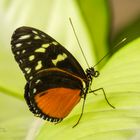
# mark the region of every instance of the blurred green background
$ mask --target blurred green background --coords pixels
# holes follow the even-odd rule
[[[16,28],[24,25],[37,28],[47,33],[68,49],[76,58],[85,70],[87,67],[69,22],[69,17],[71,18],[83,50],[90,66],[94,66],[107,52],[112,50],[112,53],[117,52],[121,47],[132,48],[132,50],[125,50],[116,57],[115,56],[108,62],[110,56],[104,59],[97,67],[102,70],[103,76],[96,82],[95,87],[102,86],[106,87],[112,93],[117,91],[119,93],[126,91],[139,93],[139,73],[131,70],[138,70],[139,54],[137,48],[131,47],[139,44],[139,40],[133,43],[131,43],[140,36],[140,1],[138,0],[130,1],[132,0],[112,0],[108,1],[100,0],[42,0],[39,1],[35,0],[1,0],[0,3],[0,76],[0,107],[1,111],[0,116],[0,139],[7,140],[30,140],[35,139],[39,140],[54,139],[54,140],[61,139],[83,139],[87,140],[92,138],[97,139],[110,139],[114,140],[116,135],[116,140],[126,140],[134,135],[134,129],[138,128],[136,131],[140,129],[137,125],[133,126],[137,122],[139,125],[139,119],[137,120],[132,119],[132,124],[129,128],[130,120],[120,120],[121,123],[126,121],[127,127],[121,131],[121,127],[116,120],[111,120],[115,114],[104,102],[104,98],[102,94],[96,98],[95,95],[93,98],[87,99],[89,104],[87,106],[87,116],[85,118],[85,126],[79,126],[75,129],[70,128],[77,119],[80,112],[81,102],[79,105],[62,125],[57,125],[47,124],[40,120],[34,117],[32,113],[30,113],[23,97],[24,91],[24,86],[26,82],[23,75],[13,57],[11,50],[10,42],[12,34]],[[116,85],[113,78],[114,74],[121,74],[120,78],[123,82],[124,79],[131,81],[133,79],[130,73],[138,73],[134,77],[137,83],[135,88],[128,88],[128,85],[123,91],[120,80]],[[117,94],[119,96],[109,98],[121,107],[122,107],[119,111],[119,116],[124,116],[120,113],[123,113],[122,109],[124,105],[121,100],[121,96]],[[135,94],[132,105],[133,106],[129,105],[133,112],[133,107],[138,109],[140,105],[136,99],[139,99],[139,94]],[[136,115],[126,112],[129,117],[134,115],[136,119],[139,118],[139,111],[135,111]],[[126,38],[126,41],[122,43],[116,49],[112,48],[124,38]],[[133,97],[127,94],[123,97],[130,104],[129,101]],[[113,124],[118,124],[118,129],[117,133],[111,133],[117,126]],[[133,68],[131,67],[127,69],[127,63],[131,62],[131,66],[138,66]],[[109,126],[110,129],[106,129],[105,125],[112,123],[113,127]],[[91,112],[95,118],[93,118],[92,123],[90,123]],[[125,131],[123,130],[133,127],[133,131]],[[97,126],[101,126],[96,131],[96,136],[94,133]],[[101,120],[102,124],[98,125],[98,119]],[[108,111],[108,107],[111,111],[107,113],[103,113],[104,111]],[[118,72],[116,73],[110,70],[118,70]],[[117,69],[122,67],[122,71]],[[96,112],[92,112],[93,107]],[[94,107],[92,106],[93,102],[95,103]],[[133,50],[134,54],[130,54]],[[124,81],[125,85],[128,81]],[[109,115],[111,119],[107,119]],[[112,76],[108,77],[109,76],[112,72]],[[134,63],[130,61],[135,60]],[[100,118],[102,116],[106,119]],[[86,129],[84,132],[82,128]]]

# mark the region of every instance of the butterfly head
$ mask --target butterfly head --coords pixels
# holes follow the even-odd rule
[[[93,67],[91,67],[87,69],[86,70],[87,79],[88,77],[89,81],[92,81],[93,76],[94,77],[98,77],[99,75],[99,71],[96,71]]]

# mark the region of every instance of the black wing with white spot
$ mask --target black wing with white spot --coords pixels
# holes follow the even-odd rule
[[[34,28],[24,26],[17,29],[16,30],[12,36],[12,40],[11,43],[12,47],[12,51],[14,54],[16,60],[24,74],[27,81],[31,80],[38,71],[45,69],[52,68],[56,67],[71,73],[80,77],[84,79],[86,79],[86,76],[83,70],[80,65],[77,61],[64,47],[51,37],[43,32],[39,30]]]

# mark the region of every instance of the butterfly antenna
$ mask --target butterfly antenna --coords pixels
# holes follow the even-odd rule
[[[106,52],[108,53],[102,57],[93,67],[95,67],[97,65],[105,58],[109,55],[110,55],[112,51],[108,51],[110,52]],[[124,42],[127,38],[125,38],[123,39],[113,47],[113,49],[117,48],[120,44]]]
[[[84,58],[89,69],[89,67],[90,67],[84,53],[82,49],[81,45],[77,36],[76,33],[75,29],[72,22],[71,18],[69,18],[70,23],[72,27],[73,31],[77,41],[81,51]],[[93,67],[97,66],[97,65],[109,55],[110,55],[112,51],[108,51],[110,52],[106,52],[108,53],[102,57]],[[124,42],[127,38],[122,39],[118,44],[117,44],[112,48],[114,49],[118,47],[118,46]]]
[[[79,46],[83,56],[88,67],[89,69],[89,65],[84,53],[80,44],[78,37],[77,37],[75,29],[72,22],[71,18],[69,18],[69,20],[73,30],[75,36]]]

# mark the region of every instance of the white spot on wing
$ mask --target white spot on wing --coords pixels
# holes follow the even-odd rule
[[[34,82],[37,84],[42,80],[38,79],[38,80]]]
[[[58,45],[58,42],[54,41],[53,40],[52,44],[57,45]]]
[[[20,48],[22,44],[21,43],[17,43],[15,46],[18,48],[19,46]]]
[[[26,71],[27,71],[31,68],[26,67],[25,70]]]
[[[64,52],[63,54],[58,54],[57,58],[56,59],[52,59],[52,63],[55,65],[59,62],[64,60],[68,57],[67,56]]]
[[[46,51],[45,48],[39,48],[35,50],[35,52],[39,52],[44,53]]]
[[[24,54],[26,51],[27,50],[22,50],[22,54]]]
[[[15,53],[18,55],[21,53],[18,51]]]
[[[41,61],[38,61],[36,66],[35,69],[36,70],[37,70],[41,69],[42,65]]]
[[[30,56],[29,57],[29,61],[31,61],[35,59],[35,57],[36,56],[32,55]]]
[[[30,76],[29,79],[31,80],[33,77],[34,76]]]
[[[37,34],[38,34],[38,32],[34,30],[32,30],[32,33]]]
[[[19,62],[22,64],[23,62],[20,58]]]
[[[34,39],[36,40],[41,38],[37,35],[35,35]]]
[[[31,68],[26,67],[25,70],[27,73],[28,75],[31,71]]]
[[[47,48],[51,45],[47,43],[45,44],[44,45],[43,43],[42,48]]]
[[[28,75],[31,71],[31,70],[30,68],[27,72]]]
[[[30,45],[32,43],[30,42],[32,41],[26,43]]]
[[[20,40],[26,39],[30,37],[29,33],[28,35],[24,35],[19,37]]]
[[[33,88],[33,93],[36,93],[37,89],[35,88]]]
[[[43,34],[40,35],[44,38],[47,37]]]

